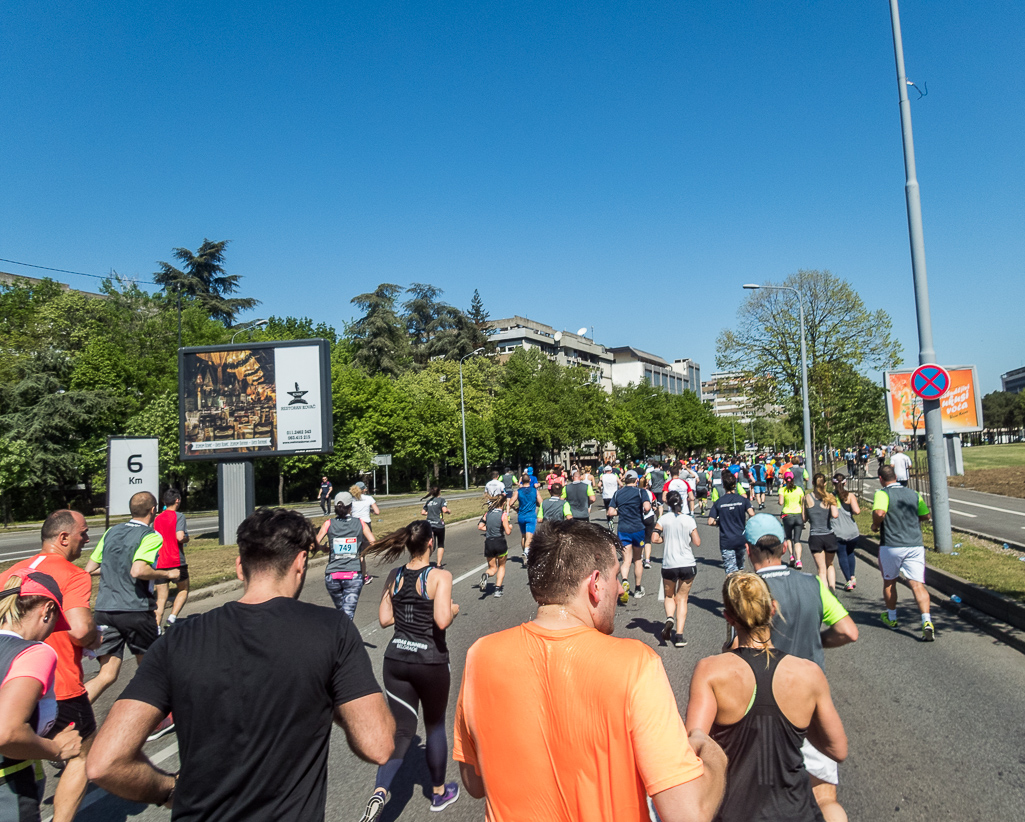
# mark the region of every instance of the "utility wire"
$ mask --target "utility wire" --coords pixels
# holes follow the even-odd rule
[[[75,271],[44,266],[22,262],[4,258],[0,258],[0,262],[10,263],[16,265],[34,268],[43,270],[69,274],[93,278],[103,280],[112,278],[109,276],[104,276]],[[142,284],[161,285],[151,281],[132,280],[132,282]]]

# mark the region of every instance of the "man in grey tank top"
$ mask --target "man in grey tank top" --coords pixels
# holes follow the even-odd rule
[[[576,520],[588,521],[590,507],[595,499],[595,494],[590,484],[581,478],[579,469],[573,469],[571,476],[571,481],[563,490],[563,497],[569,504],[572,517]]]
[[[872,531],[880,533],[879,563],[883,578],[884,596],[887,611],[881,614],[881,621],[893,630],[898,628],[896,607],[897,601],[897,579],[902,571],[911,587],[921,615],[923,641],[933,641],[935,632],[930,613],[930,598],[925,585],[925,551],[920,523],[928,521],[930,513],[923,497],[914,490],[898,485],[893,466],[886,465],[879,468],[878,477],[882,487],[874,495]]]

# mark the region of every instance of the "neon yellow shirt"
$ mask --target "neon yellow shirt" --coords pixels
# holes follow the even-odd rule
[[[787,515],[796,514],[802,514],[802,505],[805,492],[801,487],[795,486],[792,490],[784,486],[779,493],[782,498],[782,512]]]

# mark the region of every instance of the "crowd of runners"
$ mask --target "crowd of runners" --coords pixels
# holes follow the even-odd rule
[[[648,815],[648,798],[662,820],[843,820],[835,789],[848,744],[825,677],[823,652],[858,640],[858,629],[837,596],[836,563],[844,578],[843,591],[854,590],[860,504],[844,473],[810,473],[800,454],[755,455],[552,467],[542,478],[531,469],[492,473],[478,525],[487,566],[478,583],[482,595],[504,596],[510,552],[521,561],[538,612],[532,623],[478,639],[467,655],[455,722],[455,757],[465,791],[487,798],[488,819],[624,819]],[[444,564],[446,500],[435,487],[423,498],[422,518],[385,536],[374,536],[371,521],[377,504],[360,483],[336,494],[325,477],[319,498],[332,514],[317,531],[299,512],[258,510],[240,526],[238,572],[246,588],[242,599],[192,619],[179,619],[188,597],[187,526],[178,491],[164,493],[162,511],[148,492],[131,497],[131,520],[106,530],[83,568],[74,564],[89,542],[87,521],[75,511],[56,511],[42,526],[40,552],[0,576],[0,820],[39,820],[41,759],[62,767],[52,812],[58,822],[72,821],[91,779],[118,796],[167,806],[187,819],[323,819],[328,731],[332,721],[343,727],[354,753],[380,765],[360,822],[379,819],[423,715],[431,811],[443,811],[460,797],[460,782],[448,780],[447,708],[451,687],[446,631],[460,611]],[[646,596],[644,578],[655,554],[664,598],[663,645],[685,647],[688,598],[697,574],[698,520],[718,529],[727,638],[722,654],[698,661],[684,712],[677,705],[659,657],[645,643],[611,637],[617,607]],[[881,454],[870,528],[880,534],[886,627],[897,628],[897,578],[909,580],[920,615],[923,641],[934,640],[920,524],[929,517],[925,502],[908,484],[900,449]],[[382,580],[378,621],[392,632],[384,657],[382,694],[352,619],[366,583],[368,558],[400,564]],[[91,704],[117,680],[126,646],[140,666],[98,732]],[[326,550],[325,587],[336,610],[298,603],[311,555]],[[142,755],[143,743],[176,730],[182,770],[165,774]],[[96,656],[100,673],[85,682],[82,655]],[[513,687],[517,697],[497,710],[496,696]],[[95,609],[90,603],[93,576],[100,577]]]

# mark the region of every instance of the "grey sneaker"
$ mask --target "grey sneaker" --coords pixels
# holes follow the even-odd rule
[[[504,586],[500,586],[495,588],[494,597],[499,598],[504,595]]]
[[[485,591],[486,589],[489,577],[485,571],[481,576],[480,580],[479,587],[481,591]]]
[[[633,594],[634,598],[641,598],[645,596],[645,591],[643,586],[636,586]]]

